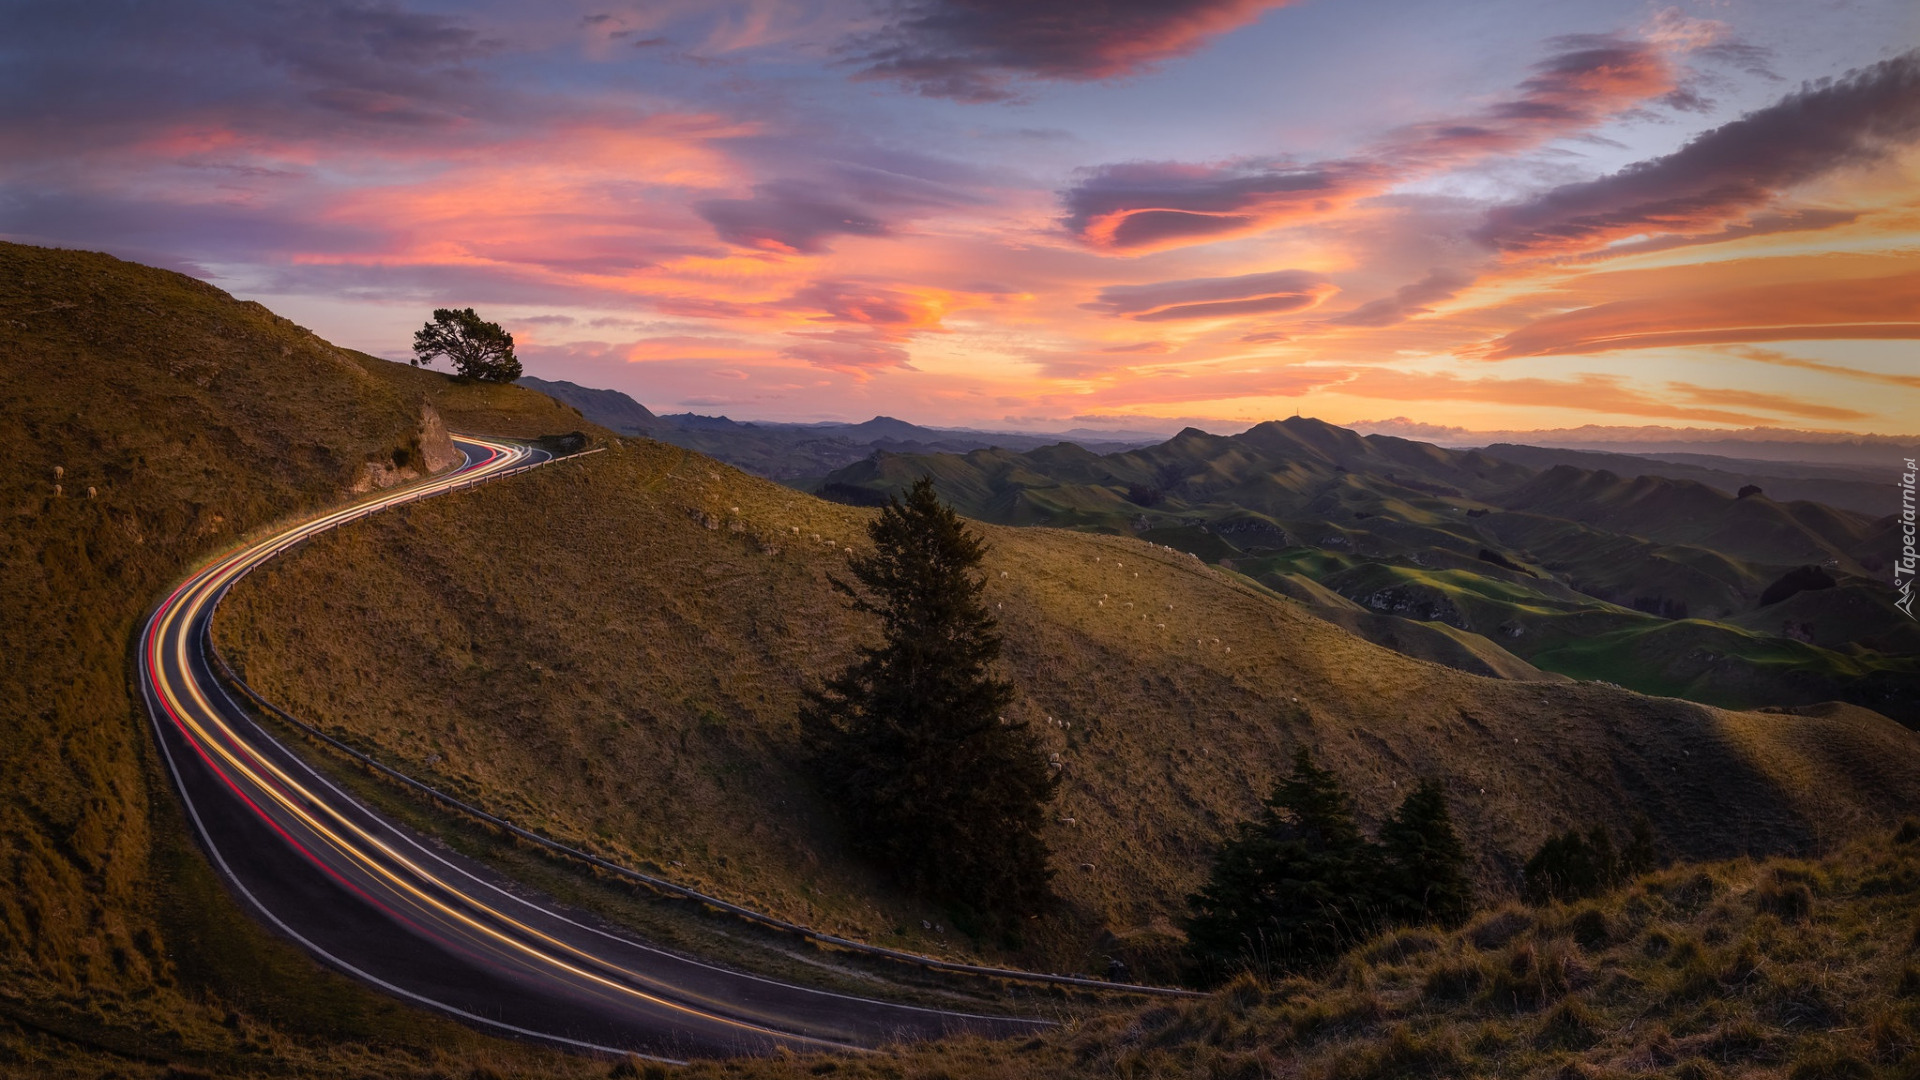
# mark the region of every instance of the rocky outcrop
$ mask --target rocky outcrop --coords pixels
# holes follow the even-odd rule
[[[382,489],[456,466],[462,461],[461,452],[455,447],[442,419],[431,403],[422,401],[420,425],[405,446],[396,447],[386,459],[376,459],[365,462],[351,486],[351,491],[356,494]]]
[[[454,445],[442,419],[431,403],[423,401],[419,440],[419,453],[429,473],[437,473],[460,464],[463,456]]]

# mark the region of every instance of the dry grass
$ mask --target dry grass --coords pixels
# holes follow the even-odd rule
[[[698,1066],[691,1076],[1009,1080],[1072,1077],[1301,1077],[1319,1080],[1437,1076],[1564,1077],[1913,1077],[1920,1046],[1920,956],[1916,956],[1914,911],[1920,904],[1920,843],[1889,843],[1882,834],[1821,861],[1740,861],[1672,868],[1593,901],[1538,911],[1498,910],[1455,933],[1409,930],[1358,949],[1325,978],[1264,983],[1247,976],[1208,999],[1081,1021],[1056,1035],[1017,1043],[965,1043],[915,1049],[886,1059],[801,1058]],[[1805,885],[1811,904],[1789,924],[1767,909],[1769,890],[1782,880]]]
[[[145,717],[131,691],[130,641],[137,621],[169,581],[254,528],[339,501],[368,461],[390,462],[416,440],[422,395],[372,375],[362,362],[267,311],[191,279],[97,254],[0,245],[0,612],[0,906],[0,1076],[158,1075],[173,1064],[251,1062],[313,1076],[354,1076],[465,1053],[522,1054],[359,990],[253,926],[219,887],[193,844],[149,751]],[[517,401],[554,409],[542,396],[513,391],[497,396],[495,411],[509,424]]]
[[[943,913],[914,904],[849,858],[832,816],[796,765],[794,717],[802,686],[845,662],[864,629],[826,584],[863,535],[867,512],[816,500],[676,448],[638,439],[596,456],[433,502],[327,537],[255,574],[230,597],[217,628],[223,647],[265,694],[413,772],[571,841],[821,928],[955,956],[995,950],[946,930]],[[1594,684],[1522,684],[1474,677],[1381,650],[1194,559],[1128,539],[1051,530],[990,528],[989,597],[1004,622],[1018,715],[1037,725],[1066,775],[1050,835],[1064,907],[1000,957],[1059,969],[1102,970],[1105,955],[1125,955],[1137,973],[1166,978],[1172,923],[1226,827],[1251,813],[1299,742],[1337,770],[1374,820],[1420,775],[1444,779],[1488,890],[1496,894],[1549,831],[1648,812],[1670,853],[1692,857],[1809,850],[1888,820],[1920,790],[1914,735],[1880,718],[1733,714]]]
[[[0,431],[6,453],[0,751],[0,1076],[578,1077],[620,1067],[496,1042],[357,989],[260,930],[227,898],[193,846],[151,757],[126,677],[131,628],[164,583],[249,530],[337,499],[362,466],[410,443],[423,395],[457,428],[530,436],[586,426],[544,397],[465,384],[338,351],[289,323],[188,279],[98,256],[0,245]],[[828,815],[791,767],[791,709],[800,683],[844,659],[857,628],[822,585],[862,518],[663,447],[637,445],[398,513],[340,535],[258,577],[222,627],[270,690],[324,722],[566,836],[646,860],[781,911],[934,948],[965,949],[919,927],[914,908],[844,860]],[[1805,849],[1873,825],[1915,792],[1910,738],[1862,716],[1740,716],[1588,686],[1531,687],[1473,679],[1378,651],[1177,556],[1099,537],[993,530],[997,577],[1024,714],[1073,726],[1045,727],[1069,774],[1055,837],[1069,910],[1028,944],[1036,955],[1077,956],[1145,946],[1226,823],[1246,813],[1294,742],[1311,743],[1379,815],[1413,775],[1446,775],[1490,882],[1546,831],[1648,808],[1674,851]],[[911,1076],[1374,1074],[1555,1071],[1576,1058],[1613,1071],[1853,1070],[1911,1059],[1920,982],[1912,844],[1821,862],[1679,870],[1581,911],[1495,914],[1459,935],[1414,931],[1371,945],[1322,982],[1242,983],[1208,1002],[1080,1022],[1056,1038],[1007,1045],[961,1042],[860,1061],[788,1059],[709,1066],[706,1071]]]

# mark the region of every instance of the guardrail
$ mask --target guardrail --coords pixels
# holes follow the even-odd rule
[[[693,901],[746,921],[831,947],[942,972],[1145,996],[1202,997],[1200,992],[1178,988],[1114,982],[1080,976],[1034,972],[949,961],[839,937],[735,904],[658,876],[635,870],[518,826],[387,765],[298,718],[265,698],[232,669],[211,639],[212,616],[230,589],[260,564],[305,540],[306,536],[275,549],[229,581],[212,604],[201,632],[203,653],[227,682],[260,708],[376,772],[479,821],[525,841],[669,895]],[[422,492],[406,499],[395,500],[339,520],[323,532],[362,519],[385,508],[515,474],[545,465],[600,452],[602,448],[516,467],[483,478]]]

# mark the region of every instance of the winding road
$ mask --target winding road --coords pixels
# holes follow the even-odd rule
[[[327,964],[373,987],[489,1030],[585,1051],[640,1054],[662,1060],[794,1050],[844,1050],[963,1032],[997,1035],[1031,1033],[1047,1022],[944,1011],[843,995],[732,971],[650,946],[616,927],[565,908],[384,818],[356,800],[253,721],[210,668],[205,647],[213,611],[226,590],[246,572],[310,537],[400,504],[489,480],[548,461],[546,451],[478,438],[455,438],[466,460],[461,468],[293,526],[213,560],[160,602],[140,638],[139,674],[160,750],[200,840],[226,884],[267,923]]]

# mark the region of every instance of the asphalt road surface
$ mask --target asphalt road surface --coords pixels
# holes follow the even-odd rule
[[[462,436],[463,468],[299,524],[216,558],[161,602],[143,627],[139,670],[157,742],[199,838],[226,883],[260,918],[327,964],[373,987],[492,1031],[587,1051],[641,1054],[666,1059],[852,1048],[964,1032],[1000,1035],[1031,1033],[1046,1022],[941,1011],[844,995],[735,972],[649,946],[628,932],[557,904],[382,817],[329,781],[252,720],[214,675],[203,649],[214,607],[236,578],[302,540],[392,506],[490,480],[548,460],[544,450]]]

